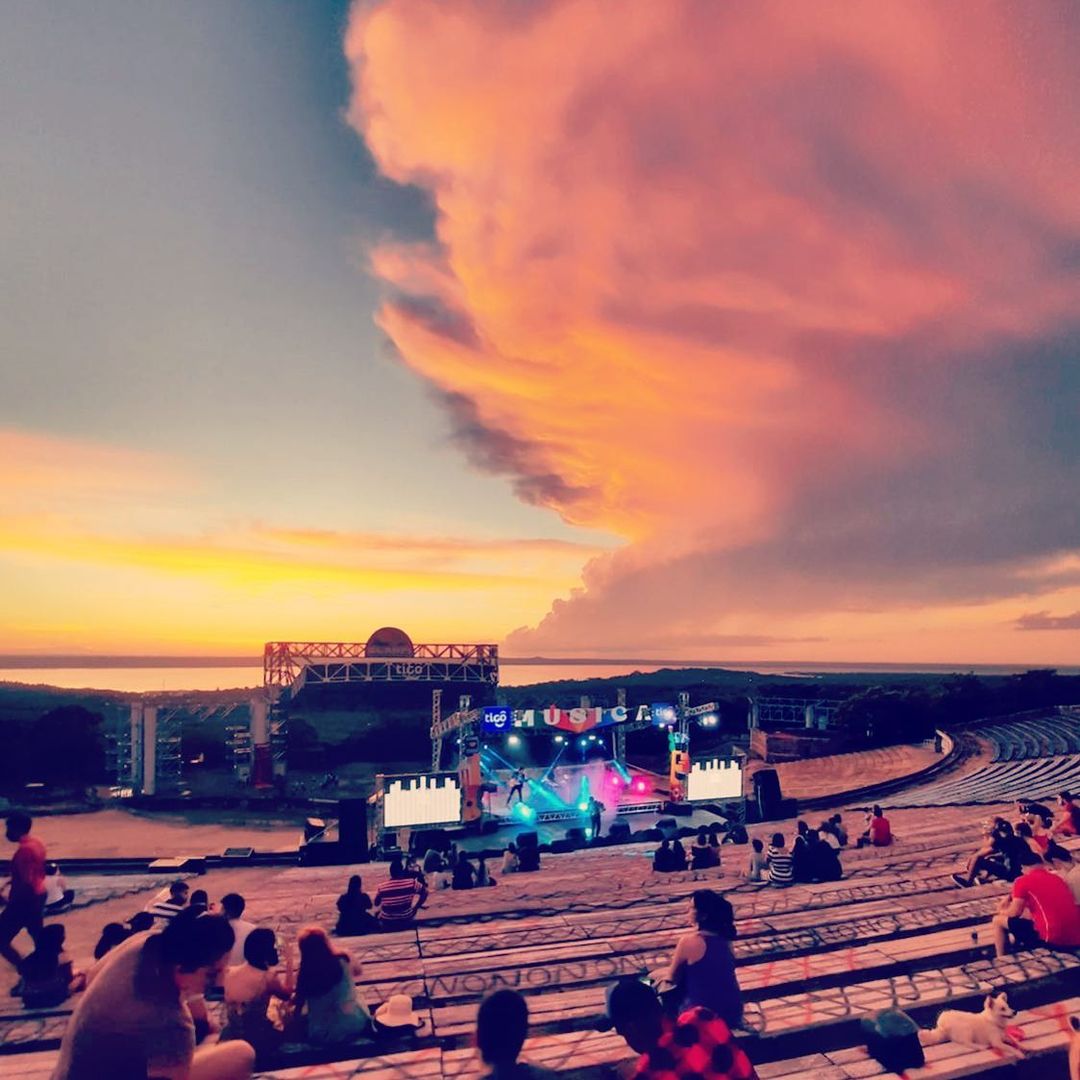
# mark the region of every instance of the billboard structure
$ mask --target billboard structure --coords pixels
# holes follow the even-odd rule
[[[462,789],[456,772],[420,773],[378,777],[377,797],[381,807],[382,827],[390,829],[456,825],[462,822]]]
[[[736,758],[717,758],[692,761],[687,782],[687,800],[691,802],[702,801],[718,802],[741,799],[743,795],[743,772],[741,764]]]

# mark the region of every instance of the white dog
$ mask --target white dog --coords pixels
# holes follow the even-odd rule
[[[996,995],[987,995],[982,1012],[977,1014],[956,1010],[945,1010],[939,1015],[935,1029],[920,1031],[920,1040],[925,1046],[949,1041],[966,1046],[1012,1051],[1014,1057],[1023,1057],[1023,1051],[1015,1041],[1006,1034],[1007,1023],[1017,1014],[1008,1004],[1007,993],[1003,991]]]

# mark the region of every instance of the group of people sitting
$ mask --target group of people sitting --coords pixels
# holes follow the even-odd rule
[[[664,839],[653,856],[653,871],[662,873],[713,868],[721,866],[721,844],[718,825],[714,825],[708,828],[700,827],[688,852],[679,839]]]

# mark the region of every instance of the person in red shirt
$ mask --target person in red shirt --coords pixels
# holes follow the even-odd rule
[[[0,914],[0,954],[17,969],[23,957],[12,945],[12,941],[22,929],[26,929],[36,943],[41,930],[46,896],[46,849],[41,841],[30,835],[32,820],[30,816],[20,811],[7,816],[6,827],[7,840],[18,845],[11,859],[11,878],[5,905]]]
[[[884,815],[881,806],[874,805],[871,813],[867,819],[867,828],[859,839],[857,846],[862,847],[867,845],[878,846],[889,846],[892,840],[890,823]]]
[[[613,985],[607,993],[607,1019],[600,1027],[616,1030],[633,1050],[641,1055],[631,1075],[636,1080],[678,1080],[691,1077],[708,1077],[712,1080],[759,1080],[747,1055],[733,1039],[728,1025],[709,1009],[699,1006],[687,1010],[674,1019],[666,1015],[654,989],[638,979],[626,978]]]
[[[1007,954],[1010,936],[1018,948],[1028,948],[1041,944],[1069,948],[1080,947],[1080,910],[1067,883],[1041,863],[1030,867],[1014,882],[1010,896],[1004,900],[992,922],[996,952],[999,957]]]

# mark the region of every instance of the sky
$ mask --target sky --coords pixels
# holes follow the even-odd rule
[[[68,3],[14,0],[0,45],[0,653],[256,653],[270,639],[363,640],[377,625],[401,625],[418,641],[497,641],[511,655],[1074,664],[1080,635],[1080,105],[1080,15],[1070,2],[719,4],[630,0],[616,20],[604,0],[319,2]]]

